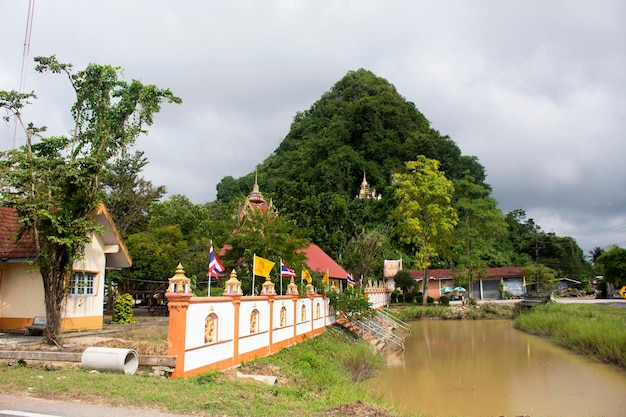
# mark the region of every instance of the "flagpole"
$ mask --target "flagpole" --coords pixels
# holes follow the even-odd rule
[[[280,276],[280,295],[284,295],[282,294],[283,288],[283,284],[282,280],[283,274],[282,268],[283,262],[281,257],[280,260],[279,268]]]
[[[251,295],[254,296],[255,275],[255,271],[256,269],[255,265],[256,259],[256,255],[254,252],[253,257],[253,262],[252,281],[252,286]]]
[[[211,267],[209,262],[208,284],[208,291],[207,296],[210,297],[211,295]],[[210,239],[210,251],[212,248],[212,239]]]

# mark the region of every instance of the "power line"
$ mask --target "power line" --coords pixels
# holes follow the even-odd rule
[[[581,236],[581,238],[591,238],[595,237],[597,238],[604,237],[624,231],[626,231],[626,224],[618,226],[609,229],[589,234]]]
[[[23,48],[22,66],[21,68],[19,88],[18,92],[22,93],[23,91],[25,76],[27,61],[30,54],[30,47],[34,14],[35,0],[29,0],[26,25],[25,36]],[[17,122],[14,127],[13,142],[13,148],[17,148]]]

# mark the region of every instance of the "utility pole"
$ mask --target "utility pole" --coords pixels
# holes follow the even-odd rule
[[[533,222],[535,238],[535,258],[536,272],[535,291],[538,291],[539,275],[539,251],[540,249],[538,237],[538,229],[537,225]]]

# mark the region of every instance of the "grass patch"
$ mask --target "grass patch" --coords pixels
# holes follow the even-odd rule
[[[0,365],[0,392],[11,394],[27,394],[71,400],[79,397],[83,402],[104,403],[119,406],[129,406],[180,413],[232,416],[282,416],[323,415],[328,410],[341,404],[361,402],[383,407],[388,406],[384,398],[374,396],[363,380],[384,366],[384,359],[374,354],[366,343],[343,330],[336,327],[329,327],[327,331],[316,337],[267,357],[244,363],[239,371],[246,374],[272,374],[278,377],[279,383],[273,386],[234,377],[234,372],[211,372],[187,379],[173,379],[152,376],[144,371],[132,376],[106,372],[98,373],[83,370],[76,366],[68,366],[53,372],[46,372],[42,365],[10,366]]]
[[[472,319],[512,319],[515,314],[514,306],[505,304],[485,303],[474,306],[443,306],[439,305],[429,306],[410,305],[392,306],[391,310],[394,315],[404,321],[424,319],[440,319],[449,320]]]
[[[534,307],[516,317],[515,322],[515,327],[526,332],[548,338],[558,344],[585,355],[593,357],[603,362],[617,365],[626,368],[626,309],[621,309],[608,306],[588,305],[548,304]]]

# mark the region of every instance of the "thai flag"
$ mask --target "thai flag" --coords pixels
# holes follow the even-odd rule
[[[213,245],[211,244],[210,248],[209,265],[207,274],[207,278],[212,277],[219,279],[218,273],[224,271],[224,267],[218,258],[213,249]]]
[[[282,260],[281,259],[280,268],[280,272],[281,276],[292,277],[296,277],[296,274],[294,270],[286,266]]]
[[[355,281],[353,277],[349,274],[347,276],[347,281],[348,285],[354,286],[355,285]]]

